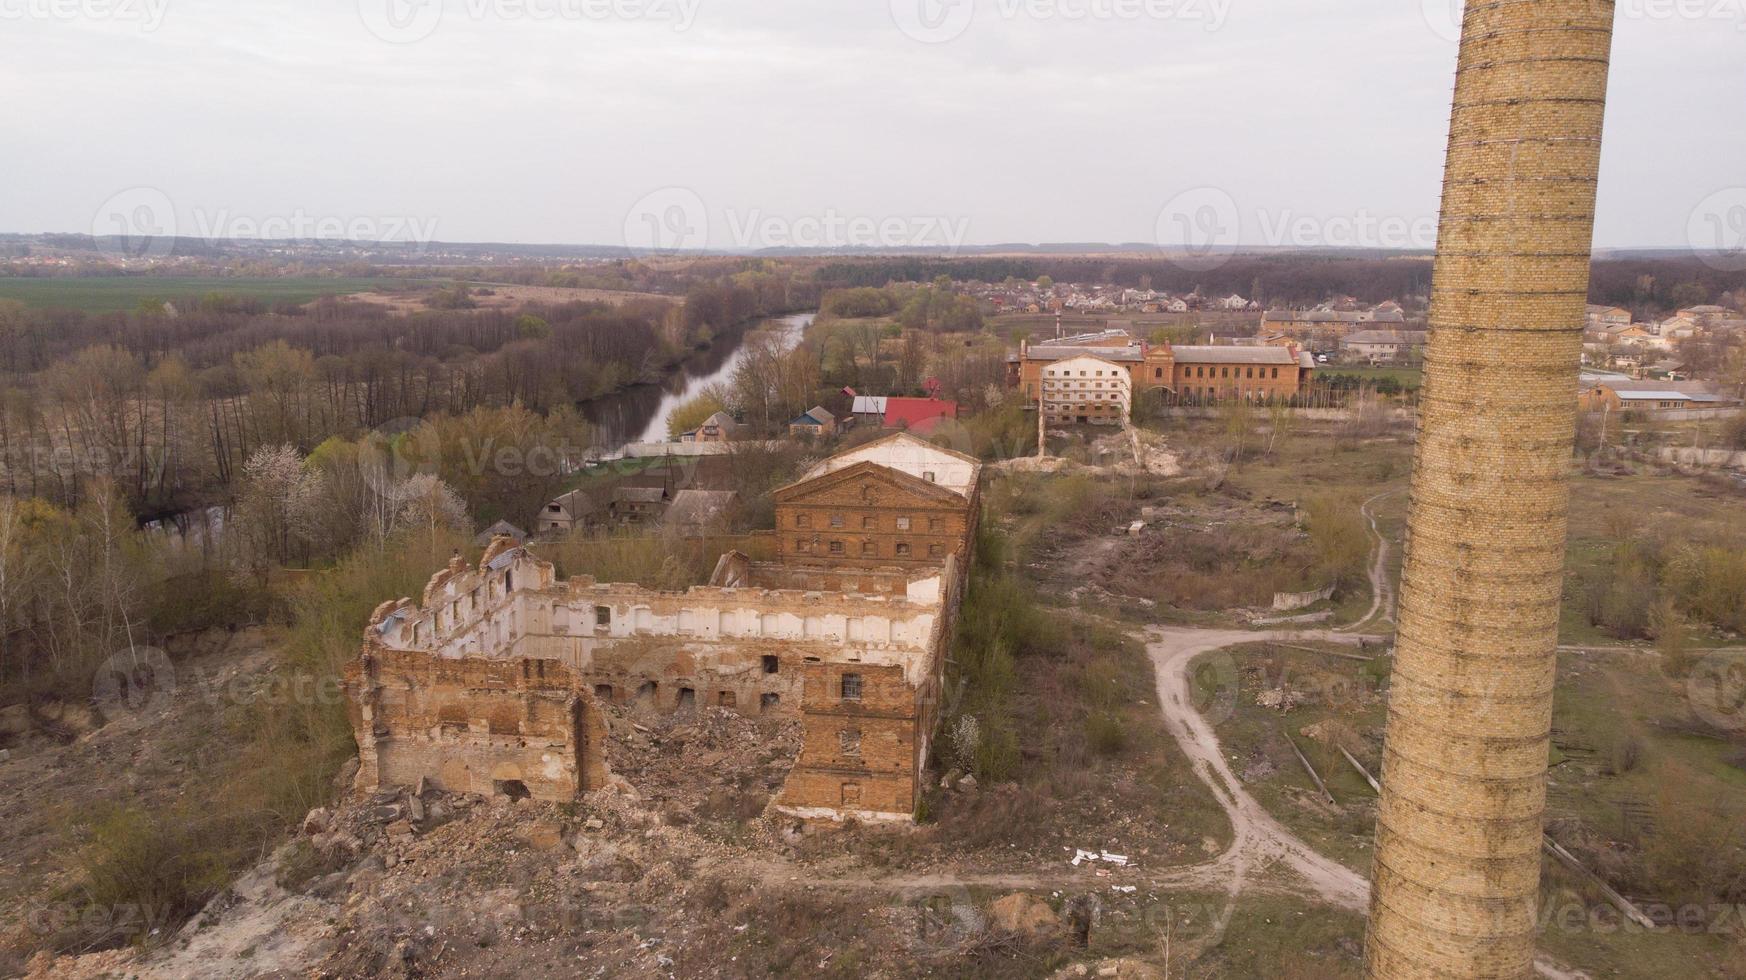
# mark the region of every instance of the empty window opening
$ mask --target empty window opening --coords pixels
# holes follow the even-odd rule
[[[658,691],[658,684],[653,681],[647,681],[640,686],[637,693],[637,697],[639,701],[652,701],[657,697]]]
[[[531,794],[524,782],[520,780],[493,780],[495,794],[504,796],[513,801],[518,801],[531,798]]]
[[[767,712],[780,706],[780,695],[776,693],[763,693],[760,699],[760,710]]]
[[[762,666],[764,674],[779,674],[780,662],[778,657],[774,655],[764,655],[761,659]]]
[[[851,700],[858,701],[862,698],[863,680],[860,674],[846,673],[841,676],[841,696],[843,700]]]
[[[612,620],[612,609],[607,606],[597,606],[595,609],[596,628],[606,628],[610,627]]]
[[[611,684],[598,684],[594,686],[594,694],[597,699],[608,702],[612,702],[614,698],[614,690]]]
[[[696,702],[696,693],[693,688],[685,687],[680,687],[678,695],[678,709],[682,711],[694,709]]]

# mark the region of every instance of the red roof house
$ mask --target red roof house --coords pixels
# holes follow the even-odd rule
[[[958,418],[958,407],[956,402],[933,398],[891,397],[886,400],[886,411],[883,422],[884,428],[907,430],[916,428],[926,422],[927,429],[939,423],[930,420]]]

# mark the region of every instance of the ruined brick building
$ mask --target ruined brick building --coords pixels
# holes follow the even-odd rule
[[[674,713],[710,706],[802,721],[802,752],[774,804],[777,811],[809,820],[910,821],[934,730],[945,657],[979,499],[980,466],[975,461],[903,435],[829,461],[785,492],[779,515],[815,505],[851,481],[850,501],[867,501],[860,487],[870,486],[897,543],[895,515],[911,502],[934,504],[936,493],[953,493],[952,523],[924,532],[922,510],[911,519],[912,549],[900,561],[894,546],[864,560],[756,563],[734,552],[723,556],[709,586],[667,593],[584,578],[558,581],[552,565],[507,539],[496,540],[474,568],[457,558],[430,580],[421,599],[385,602],[371,618],[362,655],[345,672],[361,763],[359,787],[430,782],[447,790],[562,800],[604,786],[608,704]],[[874,459],[934,474],[934,483]]]
[[[1473,0],[1466,7],[1451,125],[1400,604],[1397,652],[1390,694],[1366,966],[1374,977],[1528,977],[1533,967],[1559,609],[1562,592],[1575,408],[1613,15],[1611,0]]]
[[[786,563],[824,567],[859,567],[873,562],[907,567],[936,565],[955,555],[961,570],[972,543],[980,509],[980,463],[972,457],[946,450],[909,433],[898,433],[839,454],[819,464],[800,481],[775,491],[778,557]]]

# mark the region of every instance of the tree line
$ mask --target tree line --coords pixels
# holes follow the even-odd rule
[[[630,384],[662,380],[680,360],[709,343],[727,340],[759,317],[788,310],[795,292],[771,275],[743,270],[731,277],[692,284],[682,303],[528,305],[520,310],[455,310],[398,316],[368,303],[329,298],[289,314],[216,299],[105,316],[0,305],[0,494],[40,498],[76,507],[92,479],[112,480],[135,513],[158,514],[229,496],[242,465],[261,447],[289,445],[306,454],[331,437],[351,438],[408,420],[465,416],[476,410],[517,406],[544,418]]]

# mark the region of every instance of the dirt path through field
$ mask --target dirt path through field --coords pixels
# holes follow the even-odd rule
[[[1372,605],[1363,617],[1353,624],[1340,628],[1339,632],[1354,632],[1369,625],[1381,615],[1383,622],[1394,623],[1395,592],[1388,575],[1388,563],[1391,545],[1380,529],[1374,507],[1380,500],[1403,491],[1397,489],[1380,493],[1365,501],[1361,508],[1361,513],[1366,520],[1375,543],[1372,562],[1368,572],[1373,598]]]

